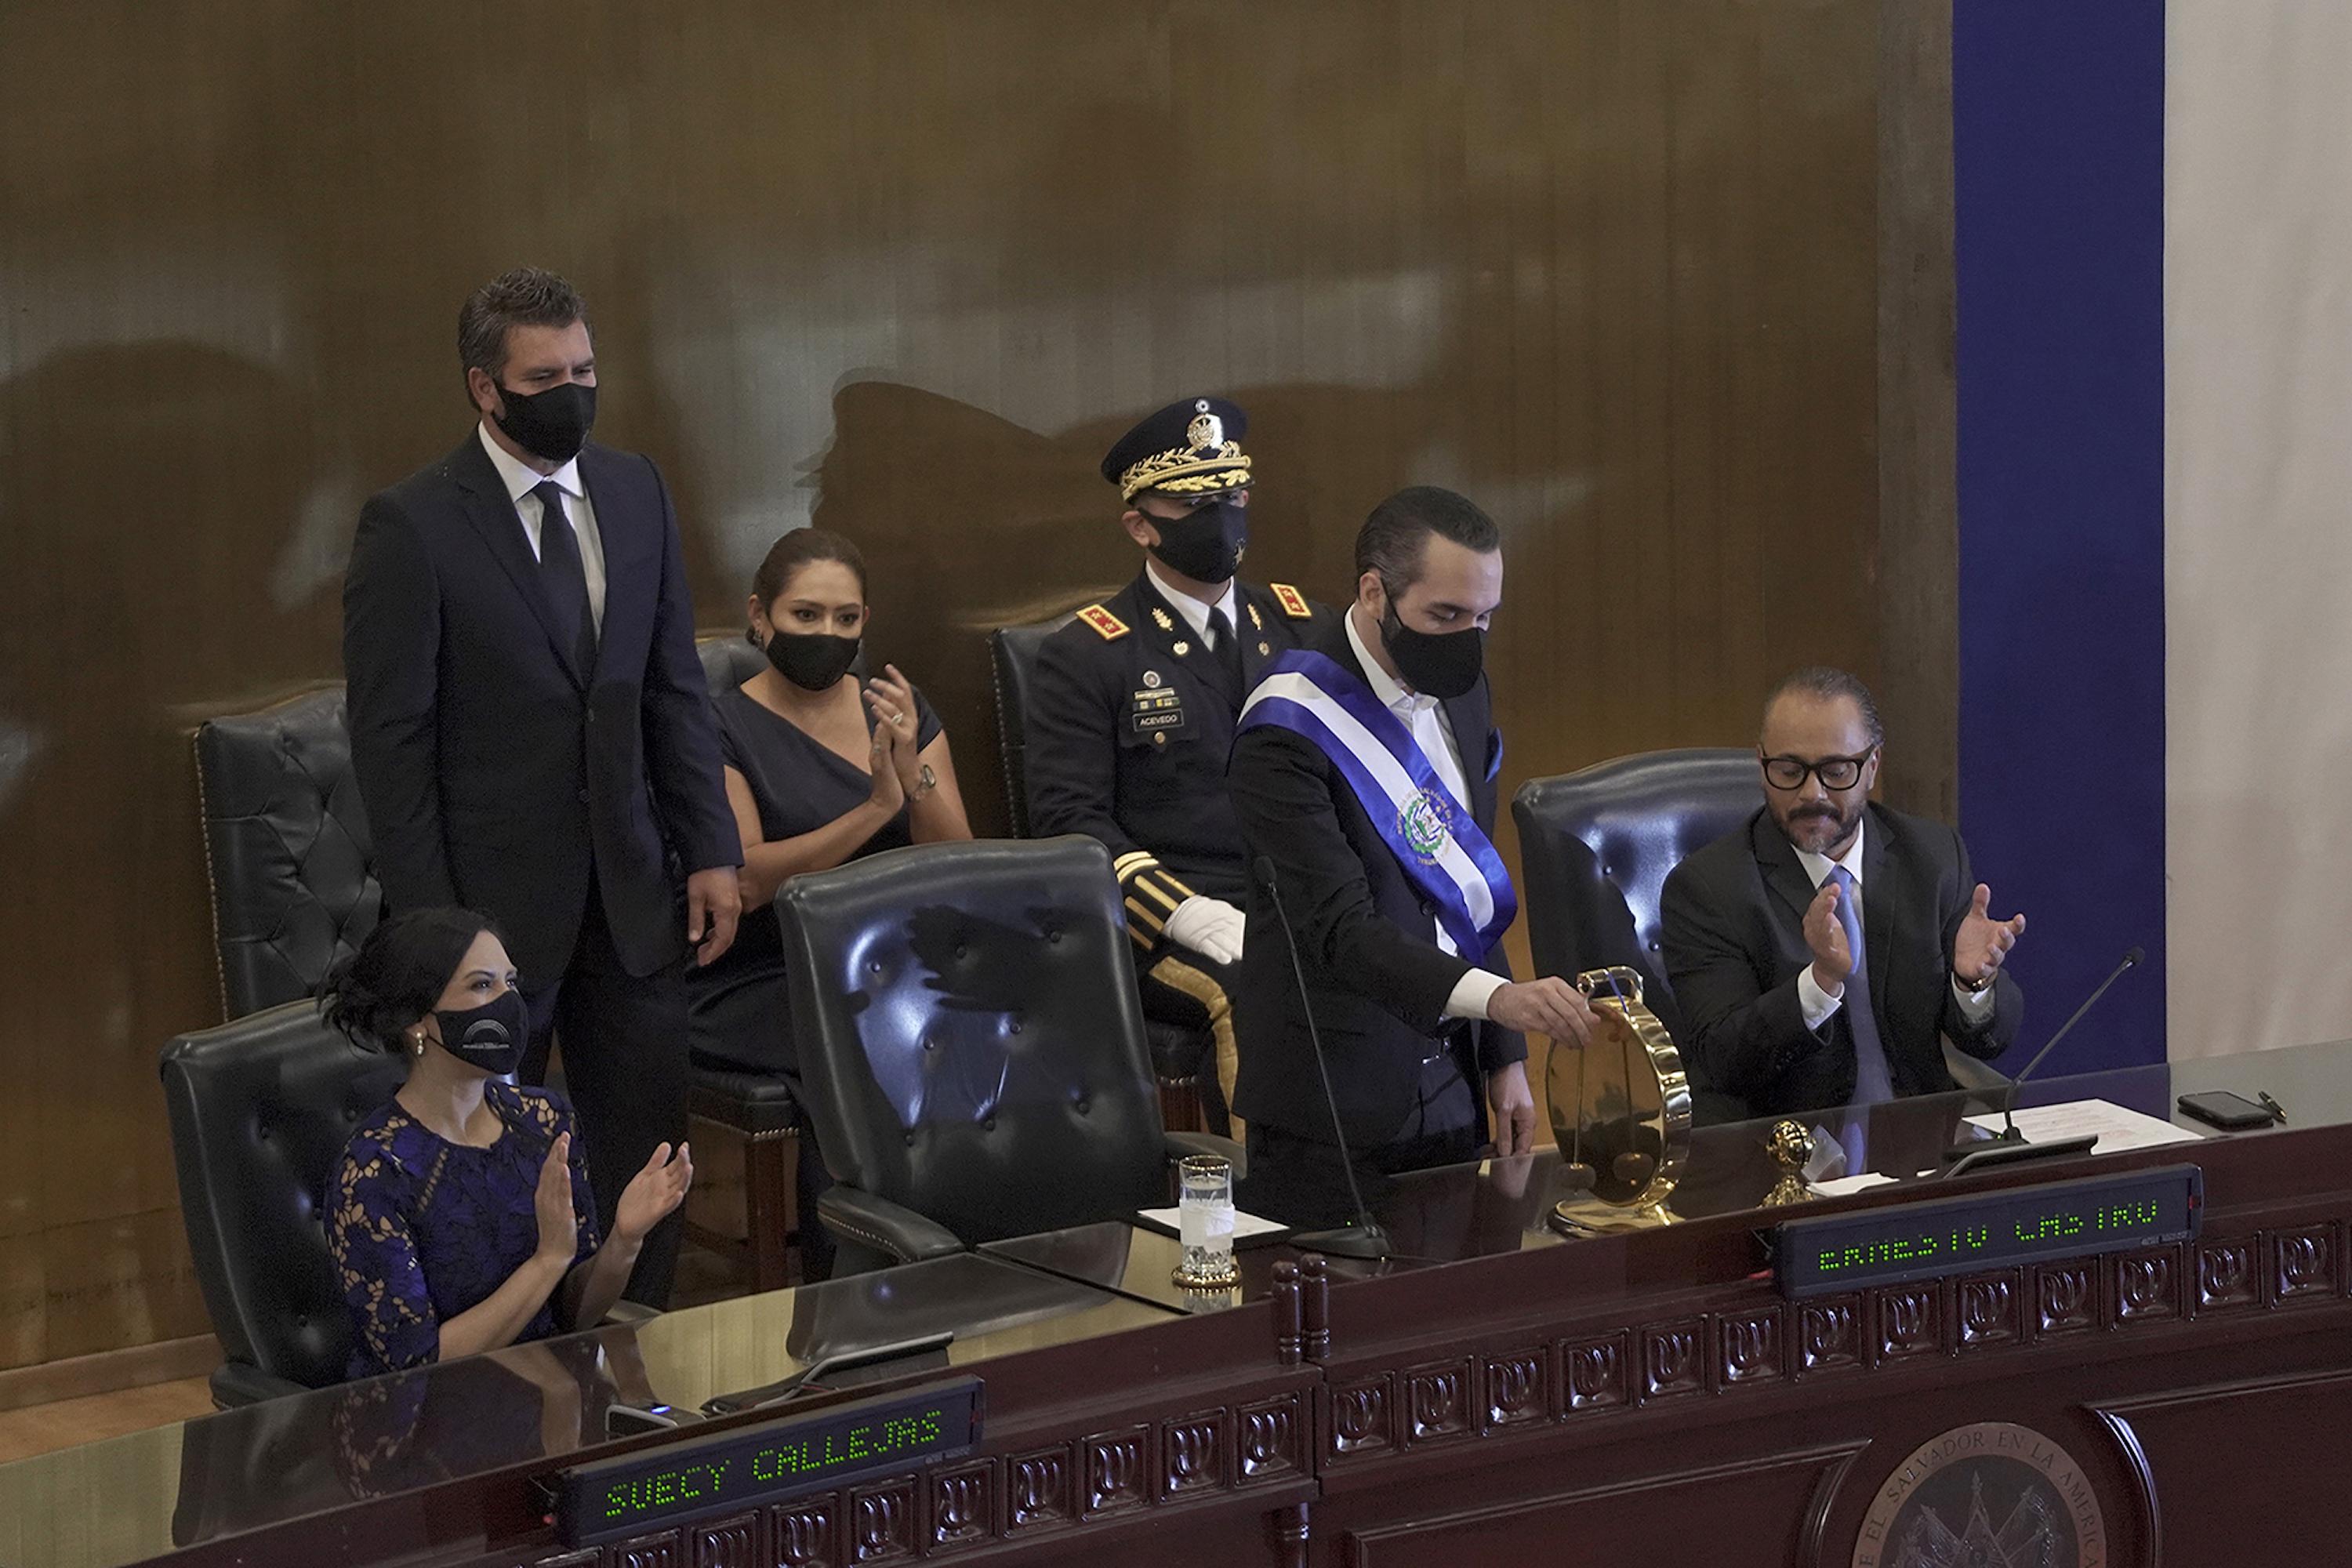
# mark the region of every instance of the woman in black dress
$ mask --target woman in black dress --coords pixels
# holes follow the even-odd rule
[[[716,701],[726,788],[742,836],[745,861],[740,876],[744,911],[734,945],[714,965],[688,970],[696,1052],[798,1081],[798,1067],[786,1014],[784,960],[772,897],[787,879],[894,847],[971,837],[945,732],[929,707],[894,665],[863,683],[852,672],[868,626],[864,561],[852,542],[829,531],[806,527],[784,534],[770,551],[754,578],[748,637],[767,652],[770,667]],[[804,1278],[828,1275],[833,1247],[816,1222],[815,1198],[828,1182],[811,1130],[803,1126],[798,1184]]]

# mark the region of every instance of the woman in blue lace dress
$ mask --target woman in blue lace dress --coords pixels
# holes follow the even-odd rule
[[[329,1192],[331,1247],[356,1330],[349,1373],[355,1378],[506,1346],[599,1321],[622,1294],[647,1232],[680,1205],[693,1176],[688,1149],[662,1144],[622,1194],[610,1238],[602,1239],[570,1106],[551,1089],[509,1085],[528,1035],[527,1011],[501,938],[485,916],[457,909],[408,912],[383,922],[327,981],[320,1002],[326,1019],[361,1047],[399,1053],[409,1059],[407,1082],[354,1131]]]

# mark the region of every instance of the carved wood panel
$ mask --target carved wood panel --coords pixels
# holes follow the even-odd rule
[[[1552,1381],[1548,1347],[1538,1345],[1483,1359],[1482,1430],[1491,1431],[1538,1423],[1552,1415]]]
[[[1643,1403],[1705,1391],[1708,1371],[1705,1340],[1706,1319],[1696,1318],[1644,1327],[1642,1332],[1642,1396]]]
[[[679,1533],[672,1530],[633,1539],[611,1548],[612,1568],[682,1568]]]
[[[2117,1323],[2134,1325],[2153,1321],[2179,1320],[2184,1314],[2181,1248],[2170,1247],[2128,1255],[2115,1260],[2113,1279]]]
[[[992,1459],[983,1459],[934,1471],[929,1478],[929,1525],[928,1535],[929,1552],[934,1554],[978,1543],[989,1538],[995,1531],[996,1462]]]
[[[761,1519],[755,1511],[691,1527],[686,1531],[688,1558],[694,1568],[766,1568],[761,1562]]]
[[[1161,1463],[1160,1495],[1163,1500],[1173,1500],[1232,1485],[1226,1460],[1230,1448],[1228,1415],[1223,1408],[1164,1421],[1160,1435]]]
[[[858,1564],[888,1562],[913,1556],[916,1542],[915,1490],[912,1477],[903,1477],[853,1489],[849,1494],[846,1513],[849,1535],[848,1562]]]
[[[2199,1315],[2256,1307],[2261,1301],[2261,1285],[2256,1261],[2258,1237],[2200,1241],[2198,1250],[2199,1292]]]
[[[1469,1436],[1476,1426],[1471,1359],[1466,1357],[1443,1364],[1408,1369],[1403,1375],[1404,1400],[1402,1434],[1407,1447],[1439,1440]]]
[[[1598,1338],[1564,1342],[1559,1349],[1563,1393],[1560,1404],[1566,1414],[1576,1414],[1626,1406],[1631,1403],[1626,1331]]]
[[[2098,1259],[2083,1258],[2036,1267],[2032,1271],[2035,1293],[2037,1335],[2052,1335],[2087,1331],[2099,1325]]]
[[[1956,1285],[1956,1345],[1963,1352],[2017,1343],[2023,1334],[2021,1277],[2019,1270],[2011,1269],[1960,1280]]]
[[[2272,1291],[2274,1303],[2283,1306],[2331,1298],[2338,1293],[2336,1227],[2331,1224],[2281,1230],[2272,1237]]]
[[[1861,1298],[1849,1296],[1808,1301],[1799,1310],[1799,1363],[1801,1373],[1813,1374],[1859,1369],[1863,1363]]]
[[[1299,1394],[1293,1394],[1243,1407],[1239,1414],[1237,1483],[1244,1487],[1286,1479],[1301,1473],[1305,1464],[1305,1418]]]
[[[1758,1311],[1724,1314],[1717,1320],[1716,1342],[1718,1358],[1717,1387],[1727,1389],[1778,1380],[1785,1375],[1784,1315],[1779,1308]]]
[[[1082,1518],[1092,1520],[1145,1506],[1150,1498],[1150,1427],[1140,1424],[1087,1436],[1078,1445],[1083,1479]]]
[[[768,1510],[772,1558],[779,1568],[835,1568],[844,1560],[839,1538],[842,1510],[837,1493],[829,1493],[779,1505]]]
[[[1076,1517],[1075,1496],[1076,1466],[1068,1444],[1013,1456],[1008,1465],[1008,1534],[1019,1534],[1053,1525],[1071,1523]]]
[[[1329,1394],[1329,1453],[1335,1462],[1395,1449],[1396,1441],[1391,1424],[1395,1374],[1385,1373],[1331,1387]]]

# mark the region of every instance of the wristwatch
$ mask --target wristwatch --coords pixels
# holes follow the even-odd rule
[[[1956,970],[1952,970],[1952,978],[1958,986],[1971,995],[1980,995],[1996,983],[1999,972],[1996,968],[1974,983],[1959,975]]]
[[[932,766],[927,763],[920,765],[918,784],[911,798],[919,799],[933,791],[937,786],[939,780]]]

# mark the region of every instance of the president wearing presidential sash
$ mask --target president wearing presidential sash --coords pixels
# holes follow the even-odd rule
[[[1244,709],[1227,779],[1253,863],[1267,867],[1295,932],[1305,989],[1328,1062],[1338,1121],[1327,1102],[1291,955],[1264,880],[1251,889],[1238,1014],[1243,1035],[1235,1110],[1248,1122],[1250,1203],[1301,1220],[1333,1196],[1339,1131],[1367,1174],[1469,1161],[1487,1139],[1504,1155],[1531,1149],[1537,1119],[1525,1069],[1524,1031],[1542,1031],[1567,1047],[1588,1039],[1592,1017],[1580,994],[1557,977],[1514,984],[1499,941],[1517,912],[1516,892],[1492,841],[1502,749],[1484,669],[1484,634],[1503,596],[1500,531],[1476,505],[1448,490],[1422,487],[1402,490],[1374,510],[1356,539],[1357,593],[1349,610],[1265,668]]]

